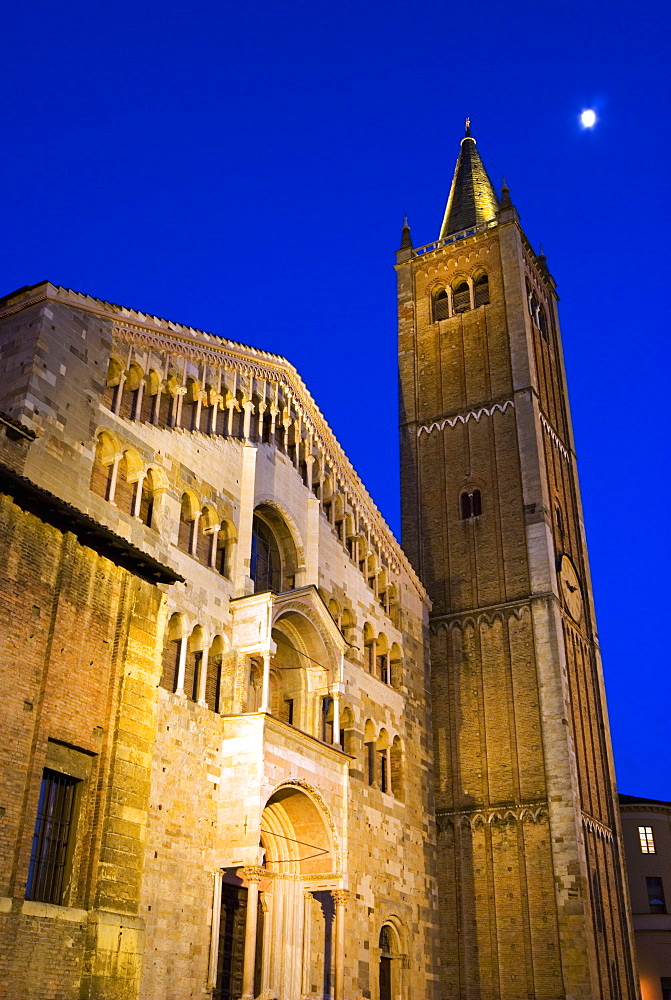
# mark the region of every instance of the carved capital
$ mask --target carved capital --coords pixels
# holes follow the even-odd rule
[[[264,868],[260,866],[246,866],[241,871],[243,879],[249,883],[260,883],[261,880],[269,877],[269,872]]]
[[[331,890],[331,894],[336,906],[345,906],[349,898],[350,894],[349,890],[343,889],[334,889],[336,890]]]

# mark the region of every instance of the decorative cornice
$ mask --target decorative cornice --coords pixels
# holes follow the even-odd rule
[[[540,413],[540,420],[544,429],[555,445],[567,461],[570,460],[569,452],[543,413]]]
[[[437,824],[439,832],[444,832],[450,827],[464,826],[474,830],[478,827],[493,826],[501,826],[526,822],[539,823],[548,818],[548,809],[546,800],[542,800],[529,803],[503,807],[491,807],[482,809],[444,810],[437,811]]]
[[[556,600],[556,595],[550,591],[530,595],[529,597],[480,608],[472,608],[448,614],[430,615],[430,624],[432,631],[436,631],[439,627],[448,628],[452,626],[484,621],[490,624],[495,620],[514,615],[519,621],[525,609],[530,610],[531,605],[539,601]]]
[[[417,430],[417,437],[419,438],[422,432],[429,434],[434,430],[442,431],[446,426],[453,428],[458,423],[466,424],[471,420],[479,422],[483,416],[491,417],[497,410],[503,414],[509,406],[514,408],[514,401],[509,399],[502,402],[498,402],[489,407],[482,407],[476,410],[471,410],[463,414],[458,414],[453,417],[446,417],[441,420],[435,421],[430,424],[423,424]]]
[[[598,836],[610,842],[613,842],[613,834],[612,829],[588,814],[582,810],[582,820],[585,827]]]
[[[331,468],[339,489],[352,500],[357,499],[358,514],[365,524],[366,530],[386,556],[391,572],[400,573],[401,568],[413,583],[422,601],[428,603],[426,591],[390,528],[350,462],[294,366],[281,356],[180,324],[121,306],[46,282],[18,290],[5,298],[0,309],[0,318],[14,314],[38,303],[56,303],[110,320],[111,331],[118,341],[128,345],[138,344],[150,349],[169,353],[282,385],[294,404],[300,420],[308,435],[313,437]]]

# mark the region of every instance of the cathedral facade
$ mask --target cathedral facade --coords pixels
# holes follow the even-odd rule
[[[276,356],[44,284],[7,296],[0,305],[4,381],[2,454],[3,636],[3,780],[0,996],[9,997],[174,1000],[210,995],[219,1000],[259,997],[312,998],[435,996],[437,981],[435,859],[426,592],[291,364]]]
[[[183,1000],[208,995],[218,1000],[462,1000],[623,1000],[637,996],[613,772],[553,283],[544,259],[532,252],[506,190],[499,202],[469,134],[463,141],[439,241],[414,249],[407,225],[398,254],[403,548],[395,540],[292,364],[275,355],[43,282],[0,298],[0,544],[2,548],[2,799],[0,803],[0,996],[12,1000]]]

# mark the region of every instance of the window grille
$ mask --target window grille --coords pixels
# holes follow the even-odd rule
[[[77,779],[46,768],[43,773],[32,845],[26,894],[27,899],[61,905],[65,886],[65,872],[70,843]]]

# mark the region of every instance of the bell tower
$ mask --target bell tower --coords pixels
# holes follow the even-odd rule
[[[560,1000],[628,1000],[638,995],[624,875],[614,774],[557,311],[557,294],[544,257],[533,252],[505,186],[497,198],[467,121],[438,241],[415,249],[406,223],[397,257],[399,320],[400,418],[403,544],[432,598],[431,639],[442,943],[442,996],[451,1000]]]

